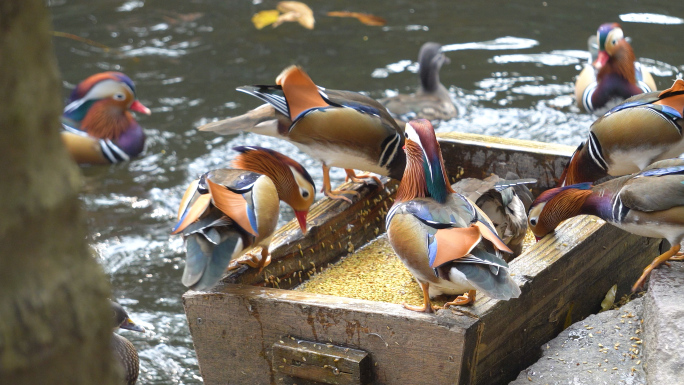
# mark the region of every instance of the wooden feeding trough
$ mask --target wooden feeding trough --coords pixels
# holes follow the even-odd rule
[[[210,292],[189,291],[182,297],[203,378],[206,384],[453,384],[492,384],[507,383],[538,358],[542,344],[555,336],[567,325],[599,310],[601,301],[611,286],[618,283],[618,297],[627,292],[644,267],[656,256],[659,241],[630,235],[594,217],[583,216],[566,221],[551,235],[530,247],[510,264],[510,272],[523,291],[518,299],[499,301],[480,295],[474,306],[441,310],[432,315],[408,311],[398,304],[295,291],[291,289],[325,266],[354,251],[384,232],[384,219],[398,184],[388,181],[384,190],[374,186],[355,185],[362,196],[352,205],[326,199],[317,203],[310,212],[310,231],[303,238],[294,221],[283,227],[274,238],[273,262],[259,275],[255,269],[240,268],[232,273]],[[574,148],[567,146],[458,133],[438,134],[450,178],[483,177],[512,171],[523,177],[537,178],[534,194],[554,186]]]

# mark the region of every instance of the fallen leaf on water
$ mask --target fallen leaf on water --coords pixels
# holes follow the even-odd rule
[[[277,6],[278,10],[283,13],[274,24],[275,27],[286,21],[296,21],[301,25],[308,29],[313,29],[315,21],[311,8],[305,4],[297,1],[280,1]]]
[[[374,15],[355,12],[339,11],[329,12],[327,15],[333,17],[352,17],[357,19],[364,24],[372,26],[383,26],[386,24],[386,20],[380,17]]]
[[[253,15],[252,20],[253,23],[257,29],[261,29],[276,22],[279,18],[280,12],[277,10],[264,10],[266,11],[261,11]]]

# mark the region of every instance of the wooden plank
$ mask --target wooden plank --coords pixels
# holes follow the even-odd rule
[[[273,366],[273,344],[280,341],[284,335],[302,339],[358,349],[371,353],[373,362],[374,384],[420,384],[428,377],[432,383],[451,383],[460,375],[465,347],[472,338],[466,333],[477,320],[470,317],[437,316],[413,312],[405,309],[400,305],[241,285],[226,285],[221,293],[188,292],[183,296],[185,308],[203,378],[206,384],[302,384],[278,373]]]
[[[447,171],[452,183],[459,179],[468,177],[482,179],[494,174],[504,177],[508,171],[518,174],[522,178],[534,178],[538,180],[537,184],[530,186],[535,196],[545,190],[556,186],[564,168],[575,149],[574,147],[548,143],[493,137],[481,135],[451,132],[438,135]]]
[[[293,378],[293,380],[302,379],[314,380],[323,383],[341,385],[366,384],[370,382],[372,378],[371,360],[368,353],[357,349],[337,346],[330,343],[319,343],[298,339],[291,336],[284,336],[273,345],[273,367],[276,371]]]
[[[475,368],[471,378],[473,384],[507,383],[515,379],[520,372],[538,359],[541,353],[540,347],[563,330],[566,323],[574,323],[600,310],[600,304],[612,285],[618,284],[617,299],[629,292],[644,267],[658,255],[659,240],[632,235],[591,216],[580,216],[564,222],[556,231],[554,236],[547,236],[510,263],[511,273],[523,292],[517,300],[499,301],[481,296],[471,310],[484,326],[480,342],[476,351]]]

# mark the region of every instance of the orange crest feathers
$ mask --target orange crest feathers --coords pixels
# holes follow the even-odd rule
[[[330,107],[320,95],[318,88],[308,75],[298,66],[290,66],[281,72],[276,79],[276,84],[281,86],[288,105],[291,120],[294,121],[301,113],[313,108],[322,107]]]

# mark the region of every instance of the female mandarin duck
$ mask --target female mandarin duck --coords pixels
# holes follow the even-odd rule
[[[296,145],[299,149],[322,163],[324,180],[323,192],[326,196],[351,202],[347,197],[340,195],[340,191],[331,191],[329,172],[330,167],[344,167],[349,178],[358,182],[354,168],[400,179],[405,165],[405,156],[401,148],[403,144],[402,130],[383,106],[373,99],[361,94],[349,91],[326,90],[318,87],[300,67],[292,66],[287,68],[277,77],[275,86],[240,86],[238,90],[257,97],[270,104],[249,112],[242,116],[201,127],[200,130],[216,131],[222,134],[233,134],[241,130],[285,139]]]
[[[401,94],[392,97],[378,100],[388,109],[391,114],[397,118],[410,120],[411,119],[422,118],[430,120],[448,120],[456,117],[458,113],[445,86],[440,83],[439,72],[443,64],[449,62],[448,58],[442,53],[440,43],[427,42],[421,47],[418,59],[420,80],[421,84],[418,92],[409,95]]]
[[[140,154],[144,150],[145,136],[142,129],[128,110],[150,115],[150,110],[139,102],[136,98],[134,85],[130,78],[120,72],[105,72],[88,77],[78,85],[71,94],[69,104],[65,107],[62,119],[62,138],[73,159],[80,164],[107,164],[125,161]]]
[[[631,233],[642,236],[667,239],[672,247],[653,261],[633,287],[634,291],[640,287],[651,270],[671,258],[679,252],[681,242],[684,238],[684,159],[669,159],[656,162],[637,173],[614,179],[594,186],[589,182],[551,189],[541,194],[534,202],[529,213],[530,228],[538,238],[550,233],[564,220],[577,215],[586,214],[598,216],[613,225]]]
[[[389,241],[394,250],[421,286],[424,297],[424,306],[415,307],[404,304],[407,309],[426,312],[434,311],[429,298],[442,294],[463,294],[445,305],[466,305],[474,302],[476,290],[481,290],[491,297],[498,299],[508,299],[519,296],[521,290],[508,274],[508,266],[500,255],[501,251],[512,252],[497,235],[492,223],[474,203],[463,196],[454,192],[448,182],[440,149],[430,122],[426,120],[415,120],[408,123],[405,127],[407,163],[404,175],[397,192],[396,199],[387,216],[386,225]]]
[[[128,385],[135,385],[139,374],[139,356],[133,344],[125,338],[115,333],[112,333],[112,346],[115,357],[121,366],[125,377],[125,383]],[[120,328],[140,332],[145,332],[144,328],[136,324],[130,319],[128,314],[124,308],[116,302],[110,301],[114,317],[114,331]]]
[[[466,178],[452,185],[453,190],[474,202],[486,215],[492,222],[497,234],[514,253],[507,258],[503,256],[507,263],[522,252],[523,241],[527,233],[527,211],[532,203],[533,199],[532,193],[524,184],[536,183],[536,179],[520,179],[516,173],[508,172],[505,179],[493,174],[483,180],[474,178]]]
[[[684,142],[682,134],[684,106],[684,81],[678,78],[670,89],[660,92],[653,92],[634,96],[612,110],[591,125],[589,139],[578,147],[562,175],[559,185],[569,185],[584,182],[593,182],[608,175],[619,176],[636,172],[656,161],[676,157],[684,152]]]
[[[578,107],[583,108],[588,112],[601,115],[609,109],[624,100],[635,95],[656,90],[654,79],[636,60],[631,45],[625,40],[622,28],[616,23],[605,23],[598,28],[596,40],[589,38],[590,52],[594,51],[591,43],[598,41],[598,57],[592,64],[585,67],[578,77],[575,84],[575,96]]]
[[[269,244],[277,225],[280,199],[293,208],[302,232],[306,233],[306,216],[315,196],[315,187],[312,178],[300,164],[290,158],[275,151],[259,147],[237,147],[233,149],[241,153],[232,162],[233,169],[219,169],[207,172],[189,186],[181,202],[177,224],[173,230],[173,234],[183,233],[186,246],[186,264],[182,280],[183,284],[195,290],[204,290],[213,286],[219,281],[231,260],[258,246],[262,247],[261,259],[255,257],[246,264],[261,269],[270,263]]]

